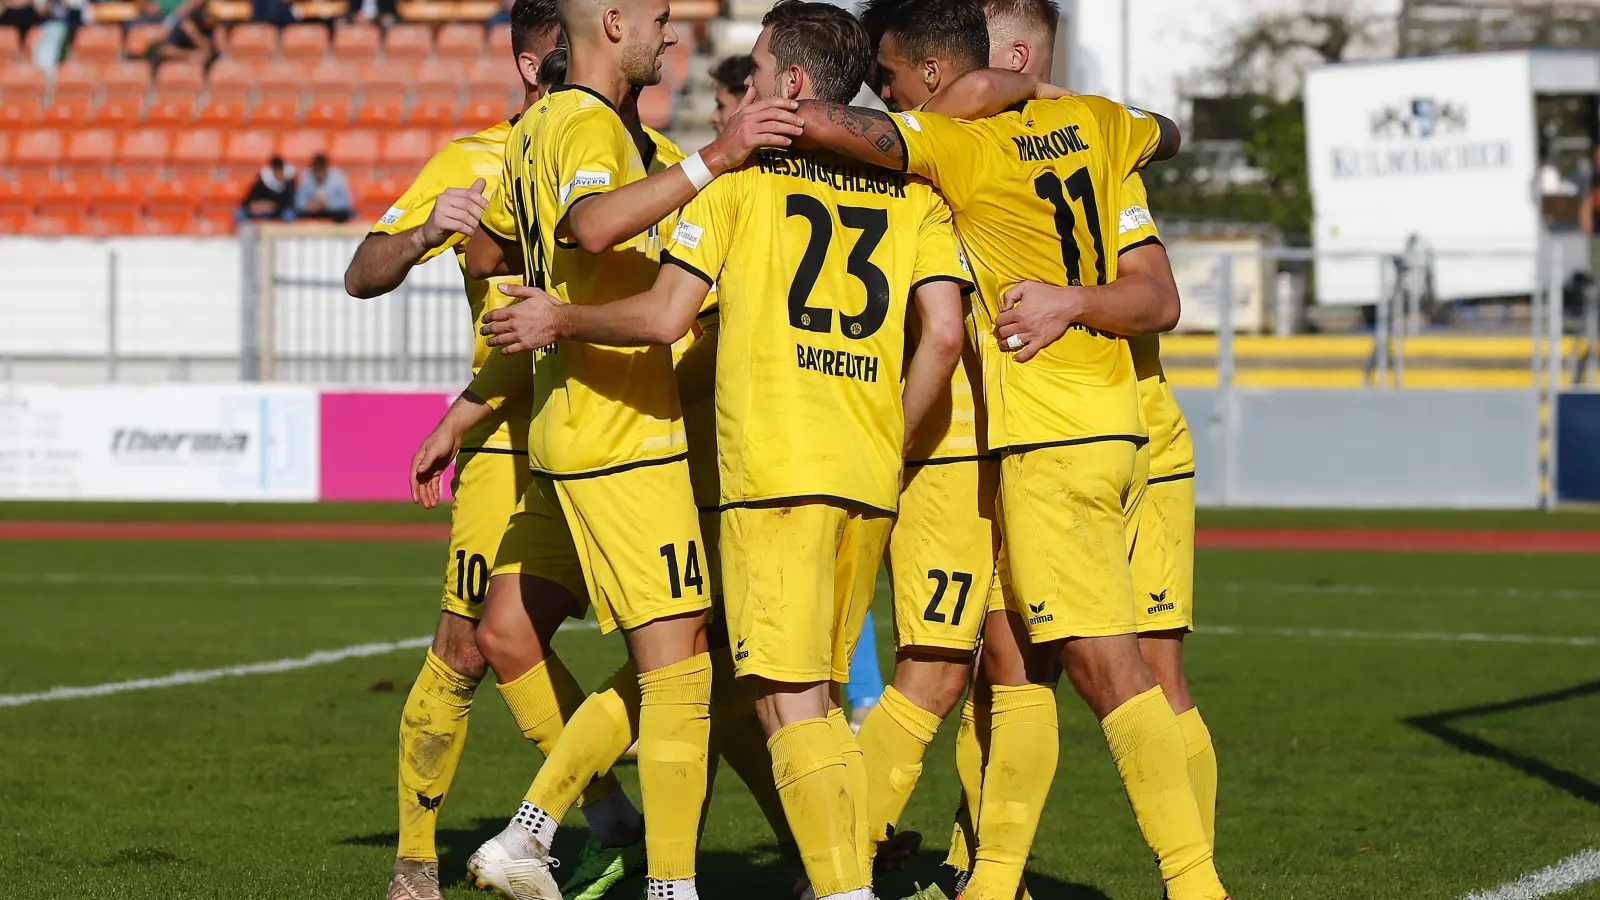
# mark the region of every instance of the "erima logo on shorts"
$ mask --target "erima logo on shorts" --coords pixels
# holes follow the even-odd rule
[[[1119,215],[1119,234],[1126,234],[1141,228],[1154,225],[1153,218],[1150,212],[1145,208],[1135,205],[1124,209]]]
[[[919,123],[915,117],[908,113],[893,113],[898,118],[908,127],[919,134],[922,130]]]
[[[575,189],[591,187],[610,186],[611,182],[611,174],[607,172],[591,172],[579,169],[575,174],[573,179],[560,189],[560,201],[562,205],[566,204]]]
[[[1152,615],[1162,612],[1171,611],[1175,609],[1175,604],[1167,600],[1168,591],[1164,590],[1159,593],[1150,593],[1149,595],[1153,603],[1147,610],[1147,614]]]
[[[675,243],[682,245],[691,249],[697,249],[704,234],[704,229],[681,219],[677,225],[672,238]]]
[[[406,211],[406,209],[396,206],[392,206],[387,212],[378,222],[383,225],[392,225],[399,221]]]
[[[736,662],[741,661],[749,657],[749,651],[744,648],[747,639],[740,638],[737,642],[737,648],[734,658]]]
[[[1037,625],[1053,622],[1053,614],[1045,614],[1044,611],[1048,601],[1040,603],[1036,606],[1032,604],[1028,604],[1028,608],[1033,615],[1028,620],[1028,625]]]

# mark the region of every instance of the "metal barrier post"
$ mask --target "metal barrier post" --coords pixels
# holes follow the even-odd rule
[[[1235,476],[1236,416],[1233,386],[1235,377],[1233,273],[1233,255],[1223,254],[1218,257],[1218,336],[1218,400],[1216,408],[1220,421],[1213,424],[1220,427],[1220,470],[1222,474],[1219,499],[1222,506],[1228,506],[1236,492],[1234,488]]]
[[[410,343],[411,323],[411,315],[410,290],[405,282],[393,293],[391,302],[398,305],[394,319],[394,339],[396,343],[393,379],[398,382],[407,383],[411,380],[412,358]]]
[[[1584,331],[1585,349],[1579,358],[1578,369],[1573,377],[1574,384],[1586,384],[1592,381],[1600,384],[1600,285],[1593,285],[1585,294]]]
[[[1545,475],[1541,484],[1542,491],[1541,506],[1547,510],[1554,510],[1558,504],[1557,481],[1559,468],[1558,449],[1559,423],[1559,403],[1562,385],[1563,296],[1562,292],[1563,254],[1560,245],[1552,245],[1546,312],[1548,319],[1546,326],[1548,344],[1546,369],[1545,420],[1546,437],[1543,443],[1545,450]]]
[[[239,380],[245,382],[261,381],[261,344],[260,317],[262,305],[259,248],[260,239],[258,230],[255,225],[245,224],[239,231],[241,294]]]
[[[116,249],[111,249],[107,258],[107,354],[106,359],[108,383],[116,383],[119,379],[118,255]]]
[[[1374,382],[1376,386],[1389,386],[1389,376],[1392,306],[1392,301],[1396,279],[1394,259],[1386,256],[1380,264],[1380,294],[1374,317],[1375,330],[1374,339],[1374,353],[1375,357]]]

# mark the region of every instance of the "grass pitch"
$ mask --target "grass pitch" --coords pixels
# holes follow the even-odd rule
[[[1201,551],[1197,585],[1202,628],[1188,645],[1193,688],[1216,740],[1221,770],[1218,866],[1237,899],[1457,898],[1600,845],[1600,644],[1475,642],[1452,635],[1600,638],[1600,563],[1593,557]],[[0,894],[7,898],[381,898],[393,852],[395,737],[400,706],[421,661],[414,649],[294,671],[0,709]],[[442,546],[396,543],[9,542],[0,545],[0,695],[266,661],[431,632],[444,563]],[[1092,716],[1064,690],[1061,761],[1028,874],[1038,900],[1155,900],[1161,889]],[[477,897],[461,883],[467,856],[511,814],[539,762],[490,687],[480,691],[463,765],[441,816],[440,846],[447,898]],[[723,773],[701,855],[702,895],[711,900],[776,897],[782,884],[767,828],[743,787]],[[0,506],[0,518],[273,519],[439,521],[392,507],[160,508]],[[952,763],[953,720],[942,729],[903,824],[928,836],[920,876],[941,860],[957,792]],[[572,629],[557,644],[582,682],[595,685],[622,656],[620,640]],[[1340,527],[1345,517],[1229,514],[1216,524]],[[1429,514],[1427,527],[1539,527],[1518,517]],[[575,814],[557,847],[570,860],[583,831]],[[880,590],[879,649],[887,661],[889,610]],[[885,900],[902,896],[910,880],[899,876],[879,885]],[[1359,527],[1421,524],[1363,513]],[[1600,882],[1563,896],[1600,900]],[[1560,527],[1600,527],[1594,518],[1564,517]],[[622,779],[637,796],[633,769],[621,767]]]

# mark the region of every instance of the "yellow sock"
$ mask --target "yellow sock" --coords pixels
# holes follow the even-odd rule
[[[897,826],[920,777],[927,748],[941,723],[939,717],[913,704],[890,685],[884,691],[877,705],[869,712],[857,738],[864,756],[870,792],[866,798],[871,841],[886,840],[889,826]]]
[[[828,722],[839,745],[841,758],[844,763],[850,792],[853,842],[863,873],[871,873],[875,849],[869,812],[870,778],[862,749],[842,709],[835,707],[829,711]]]
[[[1059,728],[1053,687],[1032,684],[1021,686],[992,686],[992,721],[988,763],[985,767],[977,829],[981,839],[977,848],[972,876],[963,895],[964,900],[1013,900],[1017,893],[1055,771],[1059,749]]]
[[[560,733],[561,739],[555,741],[524,798],[559,822],[576,802],[587,805],[602,799],[620,788],[610,768],[632,743],[639,714],[638,681],[630,662],[616,671],[600,689],[582,702]]]
[[[705,797],[708,760],[709,710],[712,675],[709,654],[702,653],[687,660],[640,675],[639,770],[644,818],[648,825],[645,836],[649,878],[659,880],[677,880],[693,878],[700,816]]]
[[[772,761],[767,745],[767,738],[756,712],[757,691],[753,682],[739,681],[733,677],[731,655],[725,651],[712,651],[713,674],[711,708],[711,741],[714,752],[734,771],[749,790],[768,822],[778,845],[793,844],[794,839],[773,779]]]
[[[1157,856],[1170,900],[1224,900],[1227,895],[1216,874],[1189,779],[1183,732],[1161,689],[1156,687],[1125,702],[1106,716],[1101,725],[1145,840]]]
[[[977,708],[970,693],[962,708],[960,724],[956,739],[956,768],[962,791],[962,796],[957,812],[946,864],[960,872],[971,872],[978,843],[976,832],[977,810],[981,809],[981,797],[984,769],[988,754],[990,723],[989,707]]]
[[[822,897],[868,887],[868,880],[862,877],[859,856],[854,851],[854,837],[849,795],[849,780],[833,729],[826,719],[818,718],[792,723],[778,730],[769,740],[775,782],[815,896]]]
[[[397,858],[436,862],[435,832],[438,812],[455,774],[466,737],[470,707],[478,682],[454,671],[429,649],[425,663],[408,696],[399,730],[399,838]]]
[[[1201,817],[1202,825],[1208,846],[1215,848],[1215,808],[1218,782],[1217,761],[1211,736],[1197,708],[1192,708],[1177,716],[1186,747],[1190,783]]]

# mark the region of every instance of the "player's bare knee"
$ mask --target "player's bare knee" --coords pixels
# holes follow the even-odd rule
[[[1183,664],[1183,639],[1186,632],[1180,629],[1139,634],[1139,647],[1141,656],[1152,675],[1163,690],[1175,713],[1185,712],[1195,705],[1189,691]]]
[[[830,682],[795,683],[760,679],[756,710],[764,731],[770,737],[785,726],[812,719],[824,718],[828,715]]]
[[[486,674],[487,664],[477,645],[476,621],[446,611],[442,615],[432,646],[433,653],[454,672],[472,679],[481,680]]]
[[[898,654],[893,680],[893,687],[912,704],[941,718],[947,715],[959,701],[968,681],[971,669],[972,654],[913,647],[903,650]]]
[[[1137,637],[1132,634],[1070,639],[1061,645],[1060,658],[1069,679],[1078,693],[1101,719],[1126,701],[1156,686],[1156,682],[1139,652]]]
[[[706,615],[703,610],[654,620],[636,628],[626,630],[625,634],[630,652],[641,674],[674,665],[707,652],[709,645],[706,626]]]

